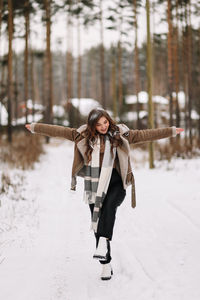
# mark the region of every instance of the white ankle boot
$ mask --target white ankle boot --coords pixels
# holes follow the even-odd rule
[[[95,255],[94,253],[93,258],[101,260],[106,260],[106,255],[108,251],[107,244],[107,239],[105,237],[101,237],[99,238],[98,247],[96,248]]]
[[[113,274],[113,271],[110,263],[106,263],[108,264],[104,264],[102,265],[103,267],[101,275],[101,280],[110,280]]]

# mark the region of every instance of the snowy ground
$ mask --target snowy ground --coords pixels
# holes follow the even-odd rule
[[[200,261],[199,257],[200,249],[200,159],[173,161],[169,164],[165,163],[157,163],[157,169],[149,170],[147,165],[136,164],[135,174],[136,180],[137,204],[136,210],[131,208],[130,187],[127,191],[127,196],[124,202],[118,210],[112,248],[114,276],[111,281],[103,282],[99,279],[101,268],[100,264],[92,259],[95,244],[93,234],[90,230],[90,214],[87,205],[82,201],[83,181],[79,179],[77,193],[70,192],[70,178],[73,150],[71,142],[52,139],[50,144],[46,146],[47,152],[36,165],[34,170],[22,172],[15,170],[8,170],[8,174],[16,181],[16,188],[8,193],[9,196],[1,195],[0,219],[0,299],[5,300],[108,300],[128,299],[145,300],[200,300]],[[136,159],[139,151],[135,150]]]

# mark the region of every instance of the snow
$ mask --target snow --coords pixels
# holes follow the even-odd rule
[[[162,96],[158,95],[154,95],[152,96],[153,102],[158,103],[163,105],[167,105],[169,104],[169,100],[166,98]],[[147,104],[148,102],[148,94],[146,91],[142,91],[138,93],[139,101],[139,103]],[[183,91],[179,91],[181,92],[178,92],[178,98],[180,107],[183,108],[185,107],[185,94]],[[126,98],[126,104],[135,104],[137,103],[137,99],[136,95],[127,95]],[[176,93],[174,91],[172,94],[174,98],[176,97]]]
[[[154,97],[153,95],[153,100],[156,104],[157,103],[165,105],[169,105],[169,100],[168,99],[163,97],[159,95],[155,95]]]
[[[139,103],[144,103],[144,104],[148,103],[148,93],[146,91],[142,91],[138,93],[138,97]],[[137,103],[137,99],[136,95],[127,95],[125,98],[126,105],[127,104],[133,104]]]
[[[7,195],[1,193],[0,220],[0,291],[1,299],[12,300],[80,300],[109,300],[124,299],[151,300],[200,300],[200,266],[199,262],[200,242],[200,222],[199,217],[200,201],[200,191],[199,187],[200,177],[200,162],[199,158],[188,160],[173,159],[170,163],[166,162],[156,162],[156,169],[149,170],[146,160],[147,153],[135,148],[131,154],[136,183],[137,205],[136,209],[131,209],[130,188],[128,188],[126,199],[118,210],[112,244],[112,265],[114,272],[113,279],[105,282],[100,280],[101,266],[98,262],[92,259],[95,245],[93,234],[90,230],[90,213],[86,204],[82,201],[83,187],[83,180],[79,178],[76,192],[70,192],[70,180],[73,155],[73,143],[56,139],[51,139],[49,144],[45,146],[46,152],[35,166],[34,170],[23,171],[12,169],[8,169],[6,165],[1,165],[0,174],[5,171],[17,187],[13,190],[10,186]]]
[[[147,104],[148,102],[148,93],[146,91],[142,91],[138,93],[138,99],[139,103]],[[159,95],[155,95],[153,97],[152,96],[153,102],[165,105],[168,105],[169,103],[168,99],[165,98]],[[127,95],[126,98],[126,104],[135,104],[137,103],[137,99],[136,95]]]
[[[126,104],[133,104],[137,103],[137,99],[136,95],[126,95],[125,100]]]
[[[134,120],[137,120],[137,112],[130,111],[130,112],[125,113],[124,112],[123,117],[126,121],[130,121],[130,122]],[[148,113],[145,111],[141,110],[140,112],[139,110],[139,118],[142,119],[148,116]]]
[[[81,99],[76,98],[72,98],[71,101],[73,105],[77,108],[79,108],[80,113],[84,116],[88,116],[89,112],[93,109],[100,107],[101,107],[101,104],[97,101],[93,99],[89,98],[79,98]]]
[[[184,91],[179,91],[178,94],[178,100],[180,108],[184,108],[185,107],[185,103],[186,99]],[[172,94],[174,98],[176,98],[176,94],[174,91]]]
[[[53,111],[54,117],[63,117],[65,114],[65,110],[63,106],[59,105],[54,105],[53,107]]]
[[[200,118],[199,114],[194,110],[192,110],[191,113],[191,118],[194,120],[199,120]]]
[[[27,120],[28,123],[34,122],[38,122],[43,119],[43,114],[39,113],[35,113],[34,115],[34,119],[32,114],[28,114],[27,118],[28,122]],[[23,117],[16,119],[18,120],[13,120],[12,122],[12,126],[13,124],[14,126],[18,124],[18,125],[21,124],[26,124],[26,118],[24,115]]]
[[[54,117],[63,117],[65,113],[65,110],[63,106],[59,105],[53,105],[53,111]],[[41,104],[35,103],[34,105],[34,109],[40,111],[41,113],[44,109],[44,106]],[[27,102],[27,106],[30,110],[31,109],[33,108],[33,104],[31,99],[30,98]]]
[[[44,106],[43,105],[38,103],[34,103],[34,106],[33,103],[32,99],[28,99],[27,102],[27,107],[28,109],[32,109],[34,107],[35,110],[38,110],[43,111],[44,110]]]
[[[3,125],[7,125],[8,119],[8,115],[7,111],[5,107],[1,102],[0,105],[0,124]]]

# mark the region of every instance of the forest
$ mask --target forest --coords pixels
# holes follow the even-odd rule
[[[200,0],[0,0],[0,300],[117,300],[200,300],[200,265],[199,261],[200,245],[200,83]],[[98,239],[104,238],[103,253],[95,254],[99,247]],[[99,230],[93,232],[92,226],[103,217]],[[112,239],[107,234],[105,228],[114,234]],[[94,222],[95,213],[101,217]],[[78,127],[86,123],[88,117],[88,126]]]
[[[80,110],[80,103],[87,103],[87,99],[92,99],[104,108],[109,110],[115,120],[122,121],[130,126],[140,128],[151,128],[164,125],[171,126],[183,127],[185,131],[184,139],[189,148],[199,146],[200,134],[200,36],[199,1],[184,0],[159,0],[155,1],[119,0],[110,1],[104,0],[5,0],[0,0],[0,103],[1,112],[0,127],[1,131],[7,134],[8,141],[12,143],[12,133],[14,128],[19,128],[24,124],[35,120],[50,123],[74,126],[80,125],[85,119]],[[83,47],[85,35],[94,27],[96,28],[97,42],[90,47]],[[59,19],[63,19],[65,39],[59,38],[53,40],[56,28],[55,24]],[[7,111],[7,119],[3,122],[3,109]],[[158,95],[164,99],[164,104],[160,102]],[[159,32],[158,27],[165,28]],[[131,99],[132,94],[132,102],[126,99]],[[142,32],[144,37],[140,37]]]

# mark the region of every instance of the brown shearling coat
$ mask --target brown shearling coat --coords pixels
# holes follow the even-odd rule
[[[132,184],[132,207],[134,208],[136,205],[135,189],[134,176],[132,172],[130,160],[130,144],[133,144],[146,142],[160,139],[170,137],[173,135],[173,128],[171,127],[154,129],[138,130],[130,130],[127,126],[123,124],[119,124],[118,126],[123,143],[121,147],[117,147],[117,152],[119,163],[116,167],[121,176],[124,188],[125,189]],[[80,176],[83,177],[84,175],[81,171],[84,165],[85,153],[86,149],[85,142],[85,137],[83,132],[87,125],[83,125],[78,129],[55,125],[51,125],[39,123],[32,123],[32,132],[43,135],[52,137],[63,138],[67,139],[74,142],[74,158],[72,168],[72,182],[71,189],[74,190],[76,189],[76,176]]]

